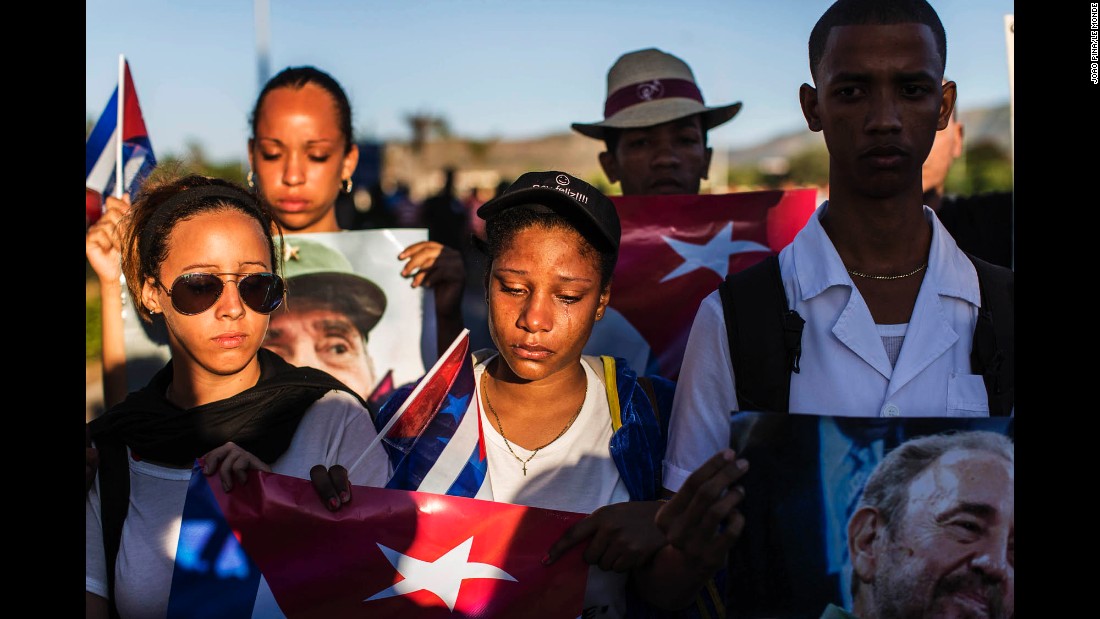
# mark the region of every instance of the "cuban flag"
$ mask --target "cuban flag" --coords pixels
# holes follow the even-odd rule
[[[227,551],[220,547],[227,574],[244,556],[263,578],[262,592],[273,600],[247,608],[239,606],[234,614],[222,610],[238,600],[218,589],[208,589],[204,608],[193,608],[191,616],[319,618],[369,617],[409,619],[507,618],[572,619],[581,615],[588,572],[581,546],[575,547],[549,567],[540,562],[552,544],[584,514],[427,493],[354,486],[351,502],[334,514],[323,507],[309,481],[288,476],[252,471],[247,483],[226,494],[214,477],[199,480],[233,531],[224,541],[242,550]]]
[[[550,567],[541,563],[552,544],[586,514],[492,502],[480,425],[468,331],[464,331],[416,386],[403,387],[381,413],[379,438],[364,451],[384,446],[395,470],[387,488],[353,487],[352,501],[333,514],[322,505],[310,481],[289,476],[251,471],[248,482],[225,494],[216,476],[208,478],[194,468],[185,503],[168,608],[169,619],[202,616],[228,619],[377,617],[456,618],[527,617],[551,619],[573,619],[581,614],[589,569],[583,558],[583,544],[572,549]]]
[[[355,513],[364,506],[365,530],[400,533],[371,546],[372,575],[391,582],[374,593],[393,586],[389,596],[402,599],[374,605],[369,612],[394,617],[410,603],[455,610],[460,586],[475,601],[458,605],[470,611],[455,617],[510,616],[506,613],[479,614],[473,610],[498,594],[477,583],[478,575],[469,587],[460,579],[424,594],[401,584],[405,567],[423,561],[439,565],[434,571],[455,569],[460,554],[479,566],[491,564],[471,559],[488,543],[492,565],[501,566],[514,550],[509,544],[534,544],[521,563],[526,568],[496,567],[514,578],[531,579],[524,570],[545,574],[540,559],[565,529],[550,528],[557,535],[530,537],[528,528],[517,528],[526,508],[493,502],[478,408],[468,330],[464,330],[417,385],[402,387],[380,412],[375,424],[382,427],[375,441],[364,447],[364,454],[381,447],[387,451],[393,472],[387,486],[393,494],[381,496],[409,508],[371,511],[388,504],[360,487],[353,490]],[[328,591],[331,586],[315,580],[316,562],[324,560],[307,548],[287,545],[288,539],[313,539],[306,528],[319,526],[310,519],[331,514],[323,506],[308,480],[299,480],[292,495],[276,493],[276,498],[253,497],[258,503],[245,509],[236,503],[245,488],[234,488],[231,501],[195,467],[186,497],[167,614],[170,619],[200,616],[239,619],[328,616],[331,608],[362,609],[363,598],[332,608],[309,591]],[[440,510],[428,497],[442,495],[480,499],[451,509],[453,515],[471,514],[473,509],[513,511],[514,527],[497,530],[491,542],[472,542],[503,525],[483,526],[494,521],[488,514],[463,540],[432,541],[435,528],[452,536],[454,521],[441,515],[434,521],[427,516]],[[267,522],[273,508],[289,514],[287,528],[270,533],[271,539],[248,544],[243,536],[227,505],[256,512],[256,519]],[[358,525],[351,523],[348,531],[328,531],[333,537],[319,547],[344,546]],[[577,617],[583,597],[587,569],[582,567],[576,609],[555,617]],[[290,611],[281,591],[287,584],[296,584]],[[478,566],[471,574],[498,574],[492,569]],[[569,525],[584,515],[565,518]],[[287,478],[276,485],[296,485]],[[255,479],[246,485],[261,486]],[[512,534],[525,538],[513,541]]]
[[[101,203],[109,195],[119,196],[126,191],[133,196],[142,181],[154,167],[156,163],[127,61],[120,55],[120,80],[122,105],[120,110],[120,87],[116,87],[86,142],[86,188],[99,194]],[[122,171],[123,183],[116,187],[119,167]],[[119,143],[121,139],[121,167],[119,163]]]
[[[727,274],[735,273],[781,251],[803,227],[816,208],[816,189],[759,191],[703,195],[648,196],[617,196],[612,198],[620,218],[622,230],[618,261],[614,272],[610,308],[602,320],[596,323],[585,352],[623,357],[635,371],[677,379],[691,326],[701,301],[718,287]]]
[[[375,424],[380,427],[378,441],[383,442],[394,472],[386,488],[417,491],[492,500],[491,486],[487,481],[487,463],[471,355],[469,351],[469,331],[465,328],[427,374],[413,387],[402,388],[379,412]]]

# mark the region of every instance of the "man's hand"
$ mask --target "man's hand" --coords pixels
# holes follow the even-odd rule
[[[688,559],[707,569],[716,569],[726,562],[729,551],[740,536],[744,523],[744,517],[737,508],[744,497],[744,488],[737,483],[748,469],[748,461],[736,458],[733,450],[725,449],[712,457],[690,475],[678,492],[667,502],[662,505],[656,516],[656,524],[665,532],[671,546],[683,553]]]
[[[656,501],[631,501],[603,506],[568,529],[551,547],[544,561],[546,565],[553,563],[577,543],[591,539],[584,553],[584,560],[591,565],[597,565],[603,570],[624,573],[643,565],[667,543],[664,532],[656,526],[655,517],[661,504]]]

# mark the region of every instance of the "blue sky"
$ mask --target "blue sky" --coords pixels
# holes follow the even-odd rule
[[[681,57],[691,65],[708,105],[743,101],[743,109],[735,119],[710,133],[714,146],[746,146],[804,126],[797,98],[799,84],[810,81],[806,48],[809,31],[830,0],[582,0],[269,0],[270,65],[272,73],[290,65],[312,64],[334,75],[351,97],[354,127],[359,138],[408,139],[405,114],[418,111],[444,115],[457,135],[482,139],[531,137],[568,130],[569,123],[601,120],[607,69],[622,52],[653,46]],[[86,117],[97,118],[116,84],[118,54],[127,55],[155,153],[181,153],[188,141],[198,141],[213,160],[245,159],[248,119],[259,85],[253,0],[86,0]],[[1009,101],[1009,85],[1003,16],[1015,12],[1012,0],[933,0],[948,35],[947,75],[958,83],[960,107],[979,108]]]

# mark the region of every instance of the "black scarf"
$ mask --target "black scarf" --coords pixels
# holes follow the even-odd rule
[[[89,423],[91,434],[100,452],[99,476],[103,534],[107,563],[109,615],[113,619],[119,617],[114,597],[114,570],[129,499],[129,472],[125,449],[128,445],[136,455],[164,464],[191,467],[196,458],[231,440],[270,465],[286,451],[303,416],[310,406],[329,391],[339,389],[353,394],[362,403],[361,397],[331,375],[317,369],[295,367],[265,348],[258,351],[261,375],[256,385],[232,397],[191,409],[182,409],[168,401],[165,394],[172,377],[172,361],[159,371],[145,388],[132,393],[121,403]]]
[[[165,394],[172,377],[172,361],[159,371],[145,388],[132,393],[121,403],[90,423],[92,437],[98,442],[121,442],[142,458],[165,464],[190,467],[197,458],[230,440],[270,464],[285,452],[305,412],[314,402],[333,389],[352,390],[330,375],[317,369],[293,366],[274,353],[261,348],[257,353],[262,375],[256,385],[230,398],[185,410],[168,401]]]

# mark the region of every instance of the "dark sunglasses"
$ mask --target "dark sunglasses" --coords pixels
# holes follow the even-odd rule
[[[187,315],[196,315],[204,312],[213,306],[223,293],[225,282],[220,276],[235,275],[239,277],[235,281],[240,297],[244,304],[254,311],[265,315],[278,308],[283,303],[284,283],[281,277],[273,273],[262,272],[260,273],[189,273],[181,275],[174,280],[171,289],[165,288],[159,281],[155,282],[171,297],[173,306],[179,313]]]

